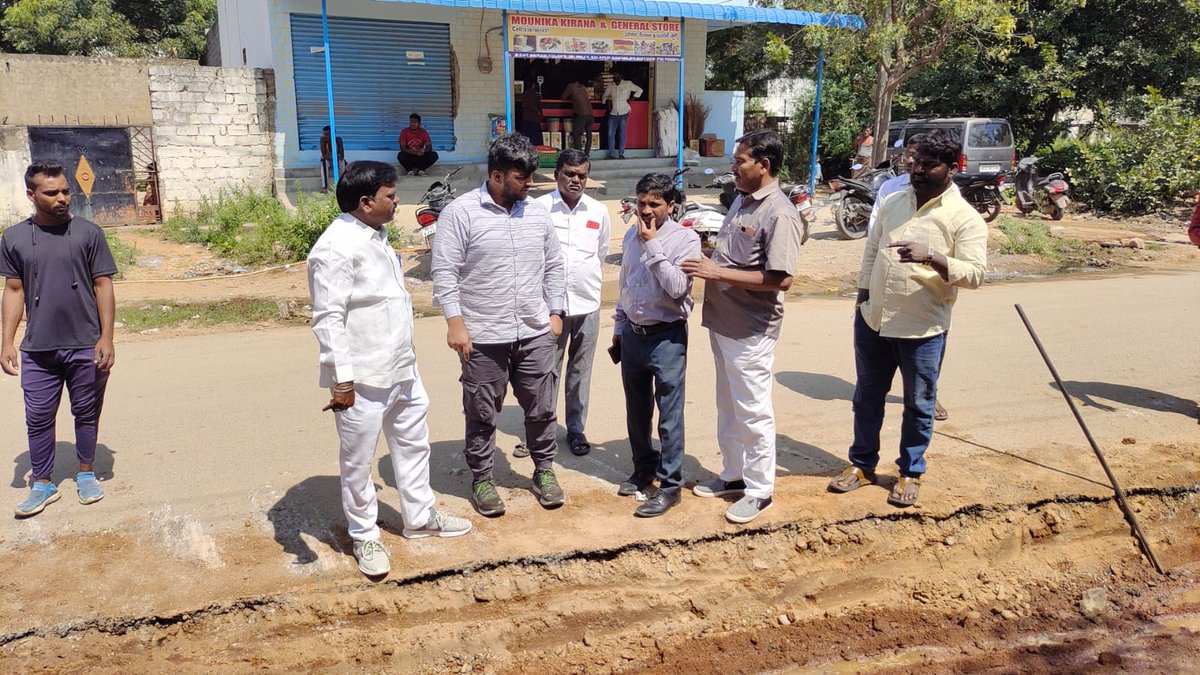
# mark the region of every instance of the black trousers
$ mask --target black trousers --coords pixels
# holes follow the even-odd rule
[[[591,114],[586,116],[575,114],[572,119],[572,147],[590,154],[592,137],[591,132],[591,128],[594,122],[594,118]]]
[[[422,155],[417,155],[402,151],[398,153],[398,160],[405,171],[425,171],[438,161],[438,153],[434,151],[430,151]]]

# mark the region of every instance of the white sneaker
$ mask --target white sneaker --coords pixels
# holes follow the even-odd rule
[[[423,527],[412,529],[405,527],[402,532],[404,538],[415,539],[429,537],[449,538],[464,535],[471,531],[472,523],[467,519],[444,514],[431,509],[431,517]]]
[[[389,554],[379,539],[363,541],[355,541],[353,547],[353,552],[358,564],[359,570],[364,574],[370,577],[384,576],[390,572]]]

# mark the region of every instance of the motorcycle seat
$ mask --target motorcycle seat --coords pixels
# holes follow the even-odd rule
[[[956,173],[953,177],[954,182],[961,187],[966,187],[976,185],[994,184],[1004,172],[987,172],[985,173],[966,174],[964,173]]]

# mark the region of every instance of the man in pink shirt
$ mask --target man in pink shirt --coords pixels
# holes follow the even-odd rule
[[[402,130],[399,136],[400,151],[398,155],[398,161],[408,175],[423,175],[438,159],[438,153],[433,151],[431,139],[427,131],[421,127],[421,118],[419,114],[411,113],[409,127]]]
[[[1200,193],[1197,196],[1197,203],[1191,218],[1188,229],[1188,234],[1191,241],[1198,246],[1200,246]]]

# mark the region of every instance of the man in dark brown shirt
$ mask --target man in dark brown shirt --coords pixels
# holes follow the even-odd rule
[[[572,121],[572,147],[588,154],[591,149],[591,128],[594,122],[593,110],[586,85],[576,80],[569,83],[563,92],[561,98],[571,102],[573,114]]]
[[[708,328],[716,367],[717,437],[724,461],[720,475],[696,485],[692,491],[700,497],[742,496],[726,512],[726,518],[735,523],[748,523],[771,506],[776,467],[775,426],[772,399],[772,370],[775,347],[783,318],[783,294],[791,284],[803,235],[802,223],[794,205],[780,189],[777,177],[784,153],[781,139],[772,131],[756,131],[739,138],[732,163],[739,194],[726,217],[711,257],[684,261],[682,267],[691,276],[705,279],[702,325]]]

